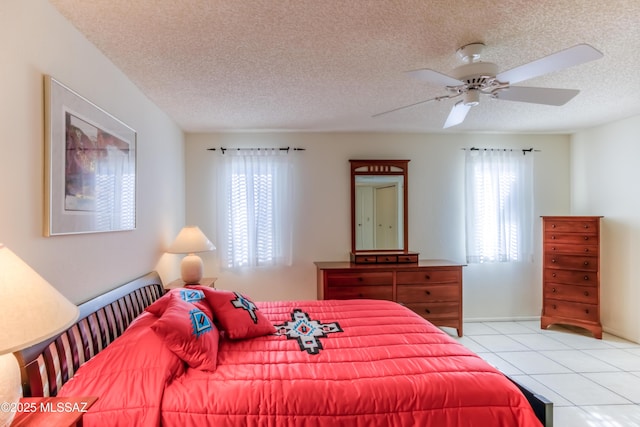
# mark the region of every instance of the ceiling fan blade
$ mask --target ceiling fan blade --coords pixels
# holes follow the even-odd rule
[[[429,69],[420,69],[404,72],[409,76],[417,79],[433,83],[443,86],[457,86],[465,83],[464,82],[449,76],[433,70]]]
[[[529,63],[521,65],[496,75],[497,79],[502,82],[506,82],[512,84],[577,65],[601,58],[604,54],[587,44],[580,44],[555,53]]]
[[[465,118],[471,107],[471,106],[463,104],[463,101],[458,101],[453,107],[443,127],[445,129],[459,124],[463,122]]]
[[[372,117],[376,117],[390,113],[409,108],[434,101],[439,101],[445,99],[451,98],[453,96],[446,95],[445,96],[441,96],[421,101],[411,104],[399,107],[386,111],[374,114]]]
[[[558,106],[564,105],[579,93],[579,90],[571,89],[540,88],[535,87],[510,86],[509,88],[499,91],[494,94],[495,98],[503,100],[515,101],[549,105]]]

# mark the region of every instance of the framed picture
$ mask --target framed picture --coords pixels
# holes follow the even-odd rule
[[[136,132],[130,127],[51,77],[45,75],[45,210],[45,236],[68,234],[106,232],[136,229]]]

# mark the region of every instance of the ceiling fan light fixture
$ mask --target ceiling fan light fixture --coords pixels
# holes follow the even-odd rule
[[[468,91],[464,93],[463,102],[465,106],[469,106],[470,107],[478,105],[480,100],[480,94],[478,90],[468,90]]]
[[[485,46],[483,42],[476,42],[465,45],[459,48],[456,53],[461,60],[466,63],[472,63],[480,60],[482,51]]]

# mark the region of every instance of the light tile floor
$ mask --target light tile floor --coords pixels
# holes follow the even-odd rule
[[[602,341],[595,339],[587,332],[577,328],[554,326],[542,331],[537,320],[516,322],[469,322],[464,324],[464,337],[456,339],[507,375],[533,391],[544,396],[554,403],[554,427],[640,427],[640,344],[627,341],[604,332]]]

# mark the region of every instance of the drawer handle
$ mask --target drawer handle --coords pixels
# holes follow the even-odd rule
[[[584,240],[586,241],[590,239],[589,238],[588,236],[584,236]]]
[[[430,280],[430,275],[428,274],[426,274],[425,277],[426,280]]]
[[[431,295],[430,291],[428,290],[426,290],[425,293],[427,295]]]
[[[556,288],[552,288],[552,293],[556,293],[556,291],[557,293]]]
[[[588,253],[589,251],[589,249],[587,248],[585,248],[584,252]]]
[[[585,313],[588,314],[589,314],[589,309],[585,309]]]
[[[551,226],[552,228],[556,228],[556,224],[552,224]]]
[[[556,238],[555,234],[554,236],[553,234],[551,237],[552,240],[555,240]]]
[[[552,277],[556,278],[555,277],[558,275],[556,273],[552,273]]]
[[[425,309],[425,311],[428,315],[429,314],[431,313],[429,309]]]
[[[358,277],[358,281],[362,282],[363,281],[363,277]]]
[[[584,278],[584,280],[589,280],[589,276],[587,275],[585,275]]]
[[[588,223],[587,225],[586,223],[584,226],[585,229],[588,229],[589,227]]]
[[[589,264],[589,261],[584,261],[583,265],[584,264],[586,266],[590,265]]]
[[[585,296],[589,296],[589,292],[587,291],[585,291],[584,294]]]
[[[557,249],[554,247],[552,247],[551,250],[554,251]]]
[[[389,257],[385,257],[385,261],[389,261],[391,259]]]
[[[358,293],[358,298],[362,298],[365,296],[361,293]]]
[[[554,263],[557,263],[557,261],[555,258],[551,260],[553,264]]]
[[[557,308],[556,304],[553,304],[552,307],[553,309],[557,309]]]

